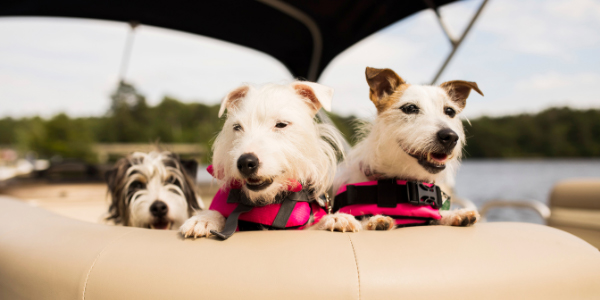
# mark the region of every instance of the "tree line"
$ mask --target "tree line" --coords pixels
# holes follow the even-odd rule
[[[170,97],[164,97],[158,105],[150,106],[142,96],[136,94],[135,99],[124,100],[113,94],[113,105],[106,115],[98,117],[72,118],[62,113],[48,119],[37,117],[16,119],[9,117],[0,119],[0,145],[14,147],[22,153],[33,151],[41,158],[59,157],[80,159],[91,163],[95,162],[96,156],[93,150],[94,143],[198,143],[210,149],[215,136],[222,127],[224,120],[217,117],[219,106],[196,103],[185,103]],[[481,117],[464,123],[467,136],[466,158],[555,158],[600,157],[600,109],[578,110],[564,107],[548,109],[536,114],[526,114],[498,117]],[[357,119],[353,116],[345,117],[334,114],[329,114],[332,120],[351,144],[355,143],[355,126]]]

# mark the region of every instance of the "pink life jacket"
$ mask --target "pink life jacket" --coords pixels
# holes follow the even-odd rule
[[[296,202],[292,212],[283,228],[273,226],[276,217],[281,208],[282,203],[272,204],[253,207],[251,211],[240,214],[238,220],[244,222],[239,222],[237,231],[259,229],[259,227],[277,229],[303,229],[317,222],[326,214],[324,209],[322,209],[316,201],[309,202],[300,200]],[[239,203],[227,201],[232,190],[228,188],[221,188],[214,197],[209,209],[217,211],[227,218],[234,210]],[[242,193],[238,188],[237,192]]]
[[[247,199],[245,195],[241,190],[241,183],[225,184],[215,195],[209,209],[220,212],[227,220],[224,228],[221,232],[211,231],[215,235],[224,240],[230,237],[234,231],[240,231],[268,229],[304,229],[319,221],[326,213],[319,205],[316,201],[310,201],[309,191],[303,190],[300,183],[294,181],[292,185],[288,186],[288,191],[279,195],[279,203],[262,206],[256,206]],[[208,170],[211,174],[215,173],[211,165]]]
[[[441,191],[438,186],[432,184],[392,179],[382,179],[371,181],[344,185],[339,188],[336,194],[333,207],[334,211],[345,213],[361,218],[377,215],[384,215],[389,216],[395,219],[395,225],[403,227],[408,226],[427,225],[430,221],[442,219],[439,210],[442,208],[443,202]]]

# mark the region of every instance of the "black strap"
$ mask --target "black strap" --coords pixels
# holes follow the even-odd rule
[[[336,211],[345,206],[357,204],[377,204],[378,207],[395,207],[400,203],[409,203],[417,205],[429,205],[435,208],[441,208],[443,201],[440,188],[435,185],[429,187],[425,184],[412,181],[409,181],[405,184],[398,184],[396,179],[383,179],[378,181],[377,185],[362,186],[352,185],[347,185],[345,192],[335,196],[333,208]]]
[[[294,209],[297,202],[298,201],[291,200],[289,199],[285,199],[282,203],[280,208],[271,226],[278,229],[282,229],[285,228],[288,221]]]
[[[398,186],[395,180],[379,180],[377,187],[377,203],[379,207],[386,207],[391,208],[396,207],[397,201],[397,188]]]
[[[212,229],[210,232],[222,240],[225,240],[232,236],[237,229],[239,216],[243,213],[245,213],[250,211],[254,208],[245,204],[239,203],[232,213],[231,213],[227,219],[224,227],[222,231],[218,232]]]
[[[224,228],[220,233],[212,229],[210,232],[222,240],[225,240],[232,236],[238,227],[240,214],[251,211],[255,207],[242,191],[238,189],[233,189],[229,191],[227,203],[236,203],[238,204],[232,213],[228,216]],[[284,229],[294,209],[297,202],[309,202],[308,192],[302,189],[301,191],[281,194],[276,197],[276,202],[280,202],[281,204],[280,208],[271,226],[276,229]]]

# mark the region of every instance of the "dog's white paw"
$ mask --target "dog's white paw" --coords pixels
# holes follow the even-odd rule
[[[349,214],[341,213],[336,213],[332,214],[329,214],[325,216],[315,225],[315,229],[322,230],[336,231],[347,232],[357,232],[362,229],[361,223],[353,216]]]
[[[194,216],[189,219],[181,226],[179,230],[182,235],[186,238],[191,237],[195,238],[200,237],[208,237],[212,235],[210,232],[211,230],[220,231],[222,230],[225,224],[225,219],[219,212],[210,210],[206,210],[204,211],[200,211]]]
[[[395,220],[392,218],[388,216],[380,215],[376,215],[366,219],[362,222],[362,224],[364,229],[367,230],[390,230],[394,228],[395,226]]]
[[[441,212],[442,216],[442,219],[436,222],[440,225],[453,226],[470,226],[476,223],[480,218],[480,216],[478,212],[474,210],[462,209],[458,209],[460,210],[446,211]]]

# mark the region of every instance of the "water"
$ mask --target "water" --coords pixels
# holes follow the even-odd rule
[[[600,159],[584,160],[477,160],[471,159],[463,163],[457,175],[456,184],[456,192],[459,197],[471,200],[480,208],[485,202],[495,199],[520,200],[538,200],[547,205],[552,187],[558,182],[566,179],[583,178],[600,178]],[[525,209],[500,208],[489,211],[487,221],[514,221],[536,223],[543,223],[542,218],[532,211]]]

